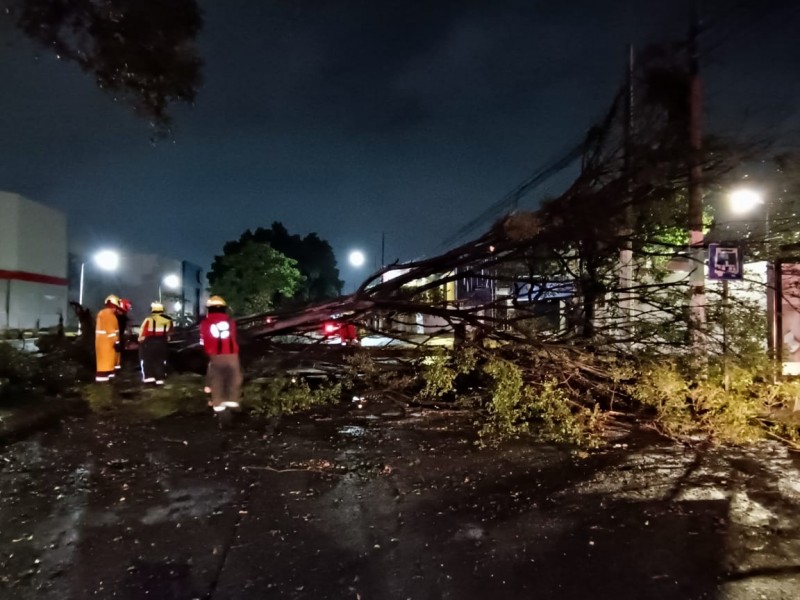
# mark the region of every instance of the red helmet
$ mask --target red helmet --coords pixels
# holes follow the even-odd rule
[[[127,299],[121,299],[120,302],[121,306],[120,307],[123,311],[127,313],[128,312],[132,309],[132,303]]]

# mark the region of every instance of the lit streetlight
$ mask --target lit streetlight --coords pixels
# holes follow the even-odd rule
[[[764,199],[761,193],[751,188],[740,188],[732,191],[729,195],[730,207],[735,214],[746,214],[752,211],[758,207],[764,205]]]
[[[768,239],[770,235],[770,221],[769,208],[762,193],[752,188],[743,187],[735,189],[729,193],[728,197],[730,209],[734,214],[741,215],[745,215],[763,207],[765,227],[764,228],[764,245],[767,256],[768,254]]]
[[[349,253],[348,258],[350,265],[356,268],[360,268],[365,264],[366,258],[363,252],[359,250],[354,250]]]
[[[181,279],[179,275],[172,273],[166,275],[163,277],[158,289],[159,301],[160,303],[162,300],[162,283],[165,288],[171,290],[176,291],[180,289],[181,285]]]
[[[119,267],[120,257],[119,253],[113,250],[105,249],[97,252],[92,256],[92,260],[96,267],[104,271],[113,272]],[[83,305],[84,282],[85,266],[85,261],[81,263],[79,290],[79,305]]]
[[[769,245],[770,229],[770,220],[769,207],[762,193],[755,189],[746,187],[733,189],[728,196],[730,210],[736,215],[745,215],[760,209],[764,211],[764,238],[763,242],[764,256],[768,264],[770,260],[770,249]],[[774,351],[776,336],[776,323],[774,315],[774,299],[767,299],[767,315],[768,327],[767,344],[770,355]],[[728,291],[727,287],[728,281],[723,280],[723,301],[727,302]],[[726,336],[726,332],[723,328],[723,335]],[[727,345],[726,340],[723,345]]]
[[[120,256],[118,252],[110,249],[104,249],[93,254],[91,258],[96,267],[104,271],[113,272],[117,270],[120,260]],[[84,286],[85,274],[85,268],[86,262],[82,260],[80,270],[79,295],[79,305],[83,307]],[[79,321],[78,326],[78,333],[81,334],[81,325]]]

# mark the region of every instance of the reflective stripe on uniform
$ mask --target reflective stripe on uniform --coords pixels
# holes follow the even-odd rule
[[[213,337],[217,339],[227,339],[231,336],[230,327],[230,323],[226,321],[222,321],[218,323],[214,323],[210,325],[210,332]]]

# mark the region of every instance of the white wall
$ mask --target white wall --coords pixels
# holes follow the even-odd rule
[[[17,238],[20,202],[18,195],[0,191],[0,270],[17,270],[17,266],[18,243]],[[5,310],[5,294],[2,295],[2,309]]]
[[[67,278],[67,226],[65,214],[38,203],[22,198],[19,213],[17,270],[55,277]]]
[[[0,329],[32,329],[38,325],[43,328],[57,326],[60,316],[66,316],[67,304],[67,230],[66,217],[58,211],[13,193],[0,192],[0,270],[11,271],[10,278],[0,278]],[[26,281],[27,276],[43,276],[66,280],[64,285]]]
[[[2,326],[12,329],[33,329],[37,327],[42,328],[49,328],[57,326],[61,315],[65,318],[67,287],[59,285],[52,285],[15,280],[5,280],[5,288],[1,287],[7,295],[9,285],[11,294],[3,297],[4,307],[6,302],[5,298],[9,298],[10,314],[6,314]]]

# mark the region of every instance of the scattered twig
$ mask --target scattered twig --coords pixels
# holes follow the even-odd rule
[[[241,467],[244,470],[253,470],[268,471],[278,473],[301,472],[312,472],[322,474],[327,474],[342,475],[333,471],[310,467],[306,468],[291,468],[279,469],[271,466],[249,465],[245,465]]]

